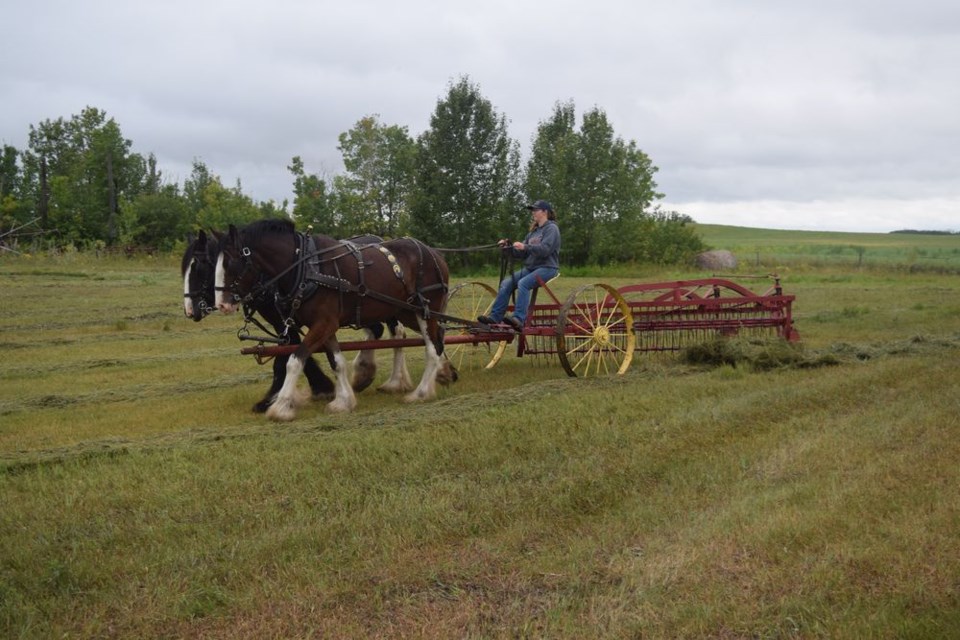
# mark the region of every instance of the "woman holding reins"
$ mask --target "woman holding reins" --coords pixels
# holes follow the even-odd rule
[[[498,240],[498,245],[506,251],[510,251],[514,258],[524,259],[524,266],[509,277],[502,280],[497,296],[489,315],[478,316],[478,321],[485,324],[499,324],[505,322],[518,332],[523,328],[532,292],[541,281],[545,282],[555,277],[559,272],[559,254],[561,243],[561,237],[554,210],[551,204],[544,200],[537,200],[535,203],[526,207],[532,213],[532,222],[529,231],[523,241],[516,241],[511,244],[505,239]],[[504,316],[514,288],[517,292],[515,308],[511,316]]]

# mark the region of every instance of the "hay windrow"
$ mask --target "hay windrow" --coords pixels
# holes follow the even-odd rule
[[[837,343],[825,350],[814,350],[806,348],[802,343],[791,343],[778,339],[719,338],[692,345],[681,352],[681,361],[689,365],[746,367],[752,370],[761,371],[783,368],[805,369],[867,361],[877,358],[901,355],[917,355],[940,351],[949,351],[960,348],[960,337],[952,337],[916,335],[906,339],[883,343],[865,344]]]

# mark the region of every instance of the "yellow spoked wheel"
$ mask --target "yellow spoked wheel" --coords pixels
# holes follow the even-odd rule
[[[604,284],[591,284],[582,287],[571,293],[560,309],[556,324],[558,353],[561,363],[568,375],[584,377],[614,373],[621,374],[626,372],[632,360],[635,346],[632,314],[628,304],[614,288]]]
[[[476,321],[477,316],[489,314],[496,296],[496,290],[483,282],[465,282],[456,285],[448,294],[445,314],[469,321]],[[507,342],[502,341],[496,343],[462,344],[446,344],[444,349],[448,358],[458,370],[477,369],[482,367],[491,368],[500,360],[507,347]],[[470,333],[467,327],[446,322],[445,329],[445,336],[467,335]]]

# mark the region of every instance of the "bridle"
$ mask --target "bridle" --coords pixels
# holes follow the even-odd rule
[[[195,310],[199,310],[200,318],[206,317],[210,312],[217,310],[214,304],[208,304],[204,294],[208,291],[214,289],[214,274],[215,266],[212,262],[208,254],[204,253],[201,258],[194,254],[187,270],[192,274],[196,267],[206,267],[206,273],[201,282],[199,289],[191,289],[184,293],[184,298],[190,298]]]
[[[246,245],[240,249],[240,254],[244,260],[243,268],[229,285],[213,287],[215,292],[223,292],[231,295],[233,302],[248,305],[264,294],[267,288],[262,282],[254,285],[246,294],[241,296],[239,292],[241,288],[241,282],[246,278],[249,271],[253,271],[260,276],[259,280],[263,280],[263,275],[252,259],[252,252]],[[226,261],[228,253],[226,249],[222,249],[221,253]],[[233,261],[234,257],[229,259]]]

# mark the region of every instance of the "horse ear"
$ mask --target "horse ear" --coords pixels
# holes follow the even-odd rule
[[[234,224],[229,224],[228,236],[230,240],[234,245],[239,246],[239,232]]]
[[[197,238],[197,244],[198,248],[205,248],[207,240],[206,233],[202,229],[198,231]]]

